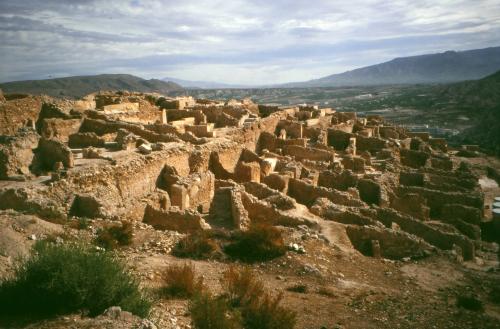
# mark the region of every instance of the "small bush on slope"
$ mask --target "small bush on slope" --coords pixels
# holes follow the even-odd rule
[[[194,328],[199,329],[242,329],[240,314],[231,310],[226,299],[219,297],[212,296],[209,292],[203,291],[195,296],[189,303],[189,308]]]
[[[121,225],[114,224],[104,228],[100,229],[97,234],[96,243],[108,250],[116,249],[119,246],[131,245],[133,238],[133,226],[131,222],[123,221],[122,220]]]
[[[18,267],[13,278],[0,283],[0,319],[7,321],[32,318],[33,320],[71,313],[77,311],[86,311],[92,316],[100,314],[108,307],[117,305],[124,309],[142,317],[147,315],[151,306],[140,290],[138,284],[126,270],[123,264],[108,253],[97,252],[91,249],[74,244],[56,245],[44,242],[36,243],[31,256]]]
[[[190,264],[186,264],[182,265],[171,265],[164,271],[163,278],[166,284],[162,291],[163,295],[171,297],[186,297],[190,298],[204,289],[203,283],[203,279],[201,278],[196,279],[195,270],[194,266]]]
[[[179,241],[174,248],[172,254],[176,256],[181,258],[204,259],[208,258],[218,250],[219,248],[216,242],[212,239],[210,237],[209,233],[202,231],[203,232],[198,232],[188,235]]]
[[[250,268],[237,269],[236,267],[232,266],[224,273],[221,282],[224,288],[228,298],[232,306],[241,306],[249,304],[253,300],[259,299],[264,294],[264,286],[261,281],[258,280]]]
[[[257,224],[251,226],[249,230],[242,232],[236,237],[236,241],[226,247],[225,252],[232,257],[243,261],[249,263],[268,260],[284,255],[286,251],[286,247],[280,230],[274,226],[268,225]]]
[[[287,329],[294,328],[296,323],[296,313],[280,305],[282,294],[275,297],[265,294],[261,298],[254,300],[248,305],[242,309],[243,321],[246,329]]]

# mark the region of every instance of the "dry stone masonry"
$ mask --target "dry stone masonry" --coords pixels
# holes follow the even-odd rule
[[[0,209],[11,209],[49,220],[62,220],[72,217],[140,220],[159,230],[171,230],[183,233],[221,227],[233,230],[247,230],[252,223],[265,222],[273,225],[314,227],[321,229],[326,221],[340,223],[355,249],[367,256],[395,259],[424,256],[439,250],[460,250],[465,260],[472,260],[481,241],[481,224],[484,220],[484,197],[478,185],[478,178],[449,151],[446,142],[423,133],[412,133],[386,122],[379,116],[359,116],[353,112],[338,112],[334,109],[311,106],[285,107],[258,105],[247,99],[224,102],[186,97],[169,98],[161,95],[123,92],[107,92],[89,95],[79,101],[64,101],[44,97],[0,95]]]

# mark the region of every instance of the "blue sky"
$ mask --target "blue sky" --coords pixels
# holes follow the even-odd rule
[[[0,81],[5,81],[106,73],[128,73],[147,78],[161,78],[167,76],[190,80],[205,80],[241,84],[267,84],[307,80],[389,60],[395,57],[441,52],[447,50],[461,50],[500,46],[500,0],[436,0],[432,1],[404,0],[391,1],[369,0],[338,1],[334,0],[247,0],[206,1],[192,0],[135,0],[131,1],[55,0],[0,0]]]

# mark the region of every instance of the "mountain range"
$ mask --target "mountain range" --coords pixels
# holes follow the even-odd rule
[[[161,80],[155,79],[146,80],[129,74],[101,74],[103,75],[83,76],[78,76],[41,80],[32,80],[9,82],[0,84],[0,88],[6,93],[44,94],[55,97],[62,97],[79,98],[91,93],[99,91],[124,90],[140,92],[157,92],[163,94],[167,94],[173,91],[181,91],[185,89],[174,82],[166,82]]]
[[[500,46],[487,48],[464,51],[448,51],[440,53],[398,58],[379,64],[368,66],[338,74],[331,75],[318,79],[301,82],[283,84],[279,87],[330,87],[376,85],[401,84],[446,83],[479,79],[496,72],[500,69]]]
[[[132,91],[168,93],[172,91],[180,91],[184,89],[268,88],[342,87],[401,84],[421,84],[450,83],[469,80],[477,80],[494,73],[500,70],[500,46],[487,48],[463,51],[448,51],[440,53],[398,58],[383,63],[360,68],[342,73],[327,76],[313,80],[275,85],[257,86],[234,85],[210,81],[193,81],[167,77],[162,79],[153,79],[147,80],[127,74],[106,74],[91,76],[79,76],[42,80],[33,80],[1,83],[0,88],[7,93],[23,93],[38,94],[42,93],[54,96],[79,97],[100,90],[128,90]]]

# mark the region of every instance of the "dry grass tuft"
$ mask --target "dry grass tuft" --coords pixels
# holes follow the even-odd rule
[[[196,278],[195,269],[192,264],[184,264],[182,265],[172,265],[167,268],[163,274],[163,279],[165,282],[165,286],[162,290],[162,295],[170,297],[175,297],[190,298],[201,292],[205,289],[203,283],[203,278]]]
[[[280,305],[282,298],[282,294],[275,297],[266,294],[257,300],[253,300],[249,305],[245,307],[242,311],[244,326],[247,329],[288,329],[293,328],[296,324],[296,313]]]
[[[264,286],[261,281],[258,280],[251,269],[247,267],[238,270],[236,267],[232,266],[224,273],[221,282],[226,292],[231,305],[235,307],[239,306],[248,305],[253,300],[259,299],[264,294]]]
[[[120,225],[113,224],[98,230],[97,234],[96,243],[102,247],[109,250],[115,249],[120,246],[124,246],[132,244],[133,239],[133,231],[134,231],[132,223],[127,221],[122,221]]]
[[[189,310],[191,315],[193,327],[196,329],[242,329],[240,313],[232,311],[227,300],[220,297],[212,296],[208,291],[204,291],[201,293],[196,295],[189,303]]]

